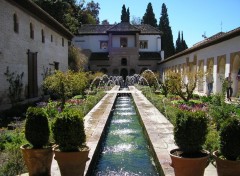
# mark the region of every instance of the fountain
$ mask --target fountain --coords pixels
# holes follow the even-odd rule
[[[112,111],[112,114],[109,118],[109,125],[105,134],[105,136],[101,144],[100,151],[95,167],[90,175],[135,175],[133,176],[142,175],[159,175],[157,168],[149,150],[149,146],[148,141],[145,136],[138,116],[131,98],[130,96],[118,96],[116,102],[116,103]]]
[[[144,73],[151,73],[155,79],[158,87],[158,89],[160,89],[160,85],[156,76],[152,70],[148,69],[144,71],[141,75],[144,75]]]

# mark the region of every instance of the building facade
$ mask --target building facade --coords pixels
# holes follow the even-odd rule
[[[213,93],[217,93],[222,91],[222,83],[228,76],[230,72],[232,79],[233,96],[239,96],[240,90],[240,27],[231,31],[225,33],[221,32],[198,43],[194,45],[190,48],[181,52],[158,63],[160,71],[164,77],[168,70],[184,73],[195,71],[200,71],[205,74],[198,82],[196,91],[204,94],[208,94],[207,77],[209,74],[213,76]]]
[[[31,98],[39,96],[41,94],[40,89],[44,74],[47,69],[59,69],[64,71],[68,69],[68,42],[72,39],[73,35],[66,29],[38,6],[30,0],[0,0],[0,41],[1,39],[0,48],[0,68],[1,72],[0,77],[0,104],[9,103],[8,92],[9,83],[4,74],[8,68],[11,73],[19,74],[24,73],[22,81],[23,83],[23,98]]]
[[[161,32],[155,28],[149,25],[144,24],[140,25],[132,25],[127,22],[123,22],[115,25],[83,25],[79,30],[79,34],[73,38],[73,44],[82,50],[87,56],[89,59],[88,69],[92,71],[101,71],[110,75],[120,75],[124,77],[128,75],[132,75],[136,73],[140,73],[146,69],[157,70],[157,63],[161,60],[163,55],[163,51],[161,51]]]

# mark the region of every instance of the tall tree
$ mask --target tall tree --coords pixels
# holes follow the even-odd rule
[[[163,49],[165,54],[165,58],[167,58],[171,56],[175,53],[175,49],[174,47],[172,31],[170,25],[169,27],[169,22],[167,10],[166,6],[163,2],[162,6],[162,10],[159,25],[159,30],[163,32],[163,34],[161,38],[162,40],[162,49]]]
[[[188,47],[183,37],[183,30],[182,33],[182,50],[184,50],[188,48]]]
[[[153,11],[152,5],[150,2],[147,7],[146,11],[143,17],[142,21],[144,24],[148,24],[154,27],[157,27],[157,21],[155,17],[155,15]]]
[[[129,7],[127,11],[125,5],[125,3],[122,7],[121,21],[122,22],[129,22],[129,17],[130,19],[129,15],[130,17]]]
[[[175,53],[177,53],[181,51],[181,44],[180,31],[178,33],[178,37],[176,41],[176,44]]]
[[[183,31],[181,34],[181,38],[180,35],[180,30],[178,33],[178,37],[176,41],[176,46],[175,53],[181,52],[182,51],[188,48],[188,47],[183,37]]]
[[[127,22],[130,22],[130,11],[128,7],[127,12]]]
[[[59,22],[62,24],[73,33],[75,34],[80,26],[80,24],[94,24],[99,23],[99,17],[98,19],[99,10],[100,8],[98,3],[94,3],[93,1],[89,2],[85,7],[83,3],[76,3],[76,0],[31,0],[37,4]]]
[[[87,3],[86,7],[86,11],[90,12],[88,13],[92,15],[96,22],[96,24],[99,24],[99,16],[98,18],[100,7],[99,3],[96,3],[92,0],[91,2]]]

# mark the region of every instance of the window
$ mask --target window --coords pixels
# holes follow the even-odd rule
[[[14,32],[16,33],[20,32],[19,31],[18,19],[16,14],[15,12],[13,16],[14,28]]]
[[[42,43],[45,43],[45,39],[44,30],[42,28],[41,32],[42,38]]]
[[[148,49],[148,41],[140,41],[140,49]]]
[[[30,38],[33,39],[34,39],[34,32],[33,25],[34,24],[30,23]]]
[[[120,40],[120,47],[127,47],[127,38],[123,37],[121,37]]]
[[[126,66],[127,64],[127,59],[126,58],[122,58],[121,60],[121,64],[122,66]]]
[[[53,35],[51,35],[51,42],[53,42]]]
[[[108,47],[108,42],[106,41],[100,41],[100,49],[107,49]]]
[[[62,38],[62,46],[64,46],[64,38]]]
[[[54,68],[55,70],[59,70],[59,62],[54,62]]]

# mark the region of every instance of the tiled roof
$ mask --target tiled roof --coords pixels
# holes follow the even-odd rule
[[[197,46],[201,44],[205,43],[209,41],[211,41],[220,37],[225,34],[224,32],[220,32],[216,34],[201,41],[193,45],[193,46]]]
[[[156,28],[155,28],[147,24],[136,25],[132,25],[132,24],[126,22],[122,22],[115,25],[99,25],[85,24],[81,26],[78,31],[80,35],[97,35],[106,34],[109,32],[135,32],[133,33],[138,32],[141,34],[155,34],[159,35],[163,33]]]
[[[126,22],[123,22],[119,23],[115,25],[109,29],[108,28],[108,32],[140,32],[140,30],[133,25],[129,24],[131,23]]]
[[[114,26],[112,25],[97,25],[89,24],[85,24],[81,26],[78,31],[79,34],[106,34],[108,29]]]
[[[136,26],[139,30],[140,28],[141,34],[162,34],[162,32],[156,28],[150,25],[146,24],[142,24],[140,25],[135,25],[135,28]]]
[[[199,42],[191,47],[168,58],[158,63],[159,64],[166,62],[167,62],[174,59],[182,56],[193,52],[210,46],[217,44],[235,37],[238,36],[240,36],[240,27],[237,28],[225,33],[221,32],[214,35],[200,42]]]

